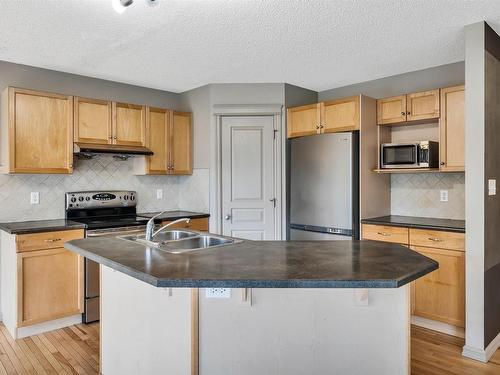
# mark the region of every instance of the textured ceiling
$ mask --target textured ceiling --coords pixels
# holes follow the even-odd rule
[[[247,82],[285,82],[317,90],[322,90],[457,61],[464,60],[464,25],[485,20],[500,32],[500,0],[333,0],[215,1],[211,0],[191,1],[159,0],[156,7],[148,7],[145,0],[138,0],[120,16],[112,9],[111,0],[0,0],[0,59],[19,63],[177,92],[187,90],[210,83]]]

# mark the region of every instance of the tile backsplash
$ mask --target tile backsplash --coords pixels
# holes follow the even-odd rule
[[[393,174],[391,177],[391,215],[397,215],[443,218],[465,220],[465,177],[464,173],[417,173],[415,174]],[[440,202],[440,190],[447,190],[449,196],[447,202]]]
[[[208,212],[208,182],[209,170],[195,169],[192,176],[137,176],[133,174],[133,160],[119,161],[108,155],[103,155],[91,160],[75,159],[74,173],[70,175],[0,175],[0,222],[64,218],[64,193],[69,191],[92,190],[136,190],[138,195],[138,212],[159,211],[169,209],[185,209],[203,212]],[[40,203],[34,205],[30,204],[30,192],[40,192]],[[156,199],[156,189],[163,189],[163,200]]]

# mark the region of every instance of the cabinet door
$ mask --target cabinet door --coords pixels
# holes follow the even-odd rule
[[[71,173],[73,160],[73,97],[69,96],[14,88],[9,88],[8,108],[9,142],[9,172],[14,173]]]
[[[439,118],[440,114],[440,90],[438,89],[423,92],[408,94],[407,97],[407,121],[418,121],[431,119],[435,119]]]
[[[320,130],[320,103],[290,108],[287,111],[287,137],[290,138],[310,135],[319,134]]]
[[[412,249],[438,262],[439,264],[439,269],[419,279],[414,282],[413,301],[413,314],[425,318],[439,321],[461,327],[465,327],[465,252],[459,251],[438,249],[414,246]]]
[[[171,142],[171,164],[170,168],[171,174],[180,175],[185,175],[192,174],[192,118],[191,113],[173,111],[171,118],[171,132],[170,136]]]
[[[117,103],[113,102],[113,144],[119,145],[138,146],[146,146],[146,126],[145,113],[146,111],[144,106],[122,103]]]
[[[158,108],[148,108],[147,116],[148,126],[148,147],[153,151],[154,155],[147,157],[147,174],[168,174],[169,170],[168,168],[170,155],[169,138],[169,131],[170,111]]]
[[[462,86],[446,88],[441,90],[441,107],[440,130],[440,169],[448,171],[464,171],[465,167],[465,87]]]
[[[401,96],[396,96],[377,100],[377,122],[379,125],[406,122],[407,102],[406,95],[399,95]]]
[[[194,219],[191,219],[189,223],[182,222],[174,224],[168,228],[174,228],[191,229],[196,230],[203,231],[207,232],[209,229],[209,219],[207,218],[198,218]],[[166,221],[162,222],[162,226],[166,224],[170,221]]]
[[[348,98],[320,103],[321,109],[321,122],[320,129],[322,133],[346,131],[355,130],[359,129],[359,96],[357,96]]]
[[[78,255],[63,248],[18,253],[17,288],[18,310],[18,326],[20,327],[81,313],[83,304],[83,258]]]
[[[75,142],[98,144],[107,144],[112,142],[112,109],[111,102],[107,101],[77,97],[75,97],[74,110],[74,138]]]

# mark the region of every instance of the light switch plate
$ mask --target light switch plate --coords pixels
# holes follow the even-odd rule
[[[496,179],[489,179],[488,182],[488,195],[496,195]]]
[[[39,192],[31,192],[30,197],[30,203],[33,204],[39,204],[40,200],[40,197]]]

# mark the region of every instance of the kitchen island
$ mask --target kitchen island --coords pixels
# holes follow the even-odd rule
[[[101,324],[101,371],[104,375],[121,374],[288,374],[409,374],[409,283],[438,268],[437,263],[403,246],[367,241],[325,241],[319,242],[297,241],[250,241],[178,254],[173,254],[139,243],[110,237],[75,240],[65,243],[65,247],[101,264],[102,297]],[[225,288],[211,294],[200,288]]]

